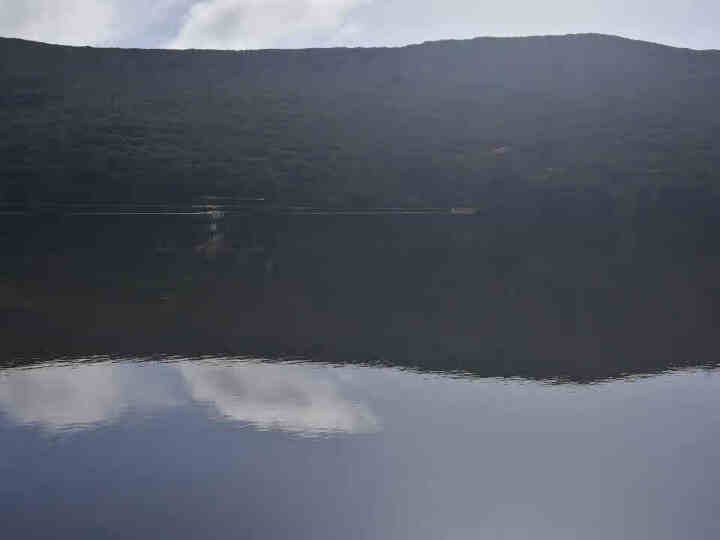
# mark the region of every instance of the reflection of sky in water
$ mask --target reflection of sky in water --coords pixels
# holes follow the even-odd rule
[[[6,372],[0,376],[0,404],[13,420],[23,423],[39,424],[51,429],[88,425],[102,422],[117,416],[120,412],[123,404],[122,388],[110,368],[95,365],[72,369],[65,367],[48,367],[33,369],[19,369]]]
[[[366,406],[352,402],[342,396],[337,381],[308,367],[286,364],[280,365],[247,363],[231,366],[183,363],[179,367],[194,400],[213,404],[219,413],[227,419],[250,423],[261,429],[275,429],[311,435],[323,433],[362,433],[375,431],[378,427],[378,421]]]
[[[380,423],[367,406],[349,400],[341,394],[340,380],[317,368],[290,364],[277,365],[243,361],[230,363],[206,362],[183,362],[164,364],[97,363],[7,370],[0,377],[0,408],[15,422],[38,425],[50,430],[86,428],[118,420],[124,411],[172,406],[184,403],[210,404],[223,419],[247,423],[264,430],[278,430],[307,435],[339,433],[367,433],[377,431]]]
[[[0,376],[0,517],[15,538],[43,537],[112,538],[172,537],[176,538],[347,539],[404,538],[422,539],[533,538],[544,540],[635,538],[706,540],[720,537],[717,490],[720,478],[715,462],[720,448],[720,372],[688,371],[592,385],[556,385],[517,380],[456,378],[391,369],[215,360],[170,362],[110,363],[5,370]],[[43,437],[43,432],[83,426],[70,437]],[[297,437],[293,435],[367,434],[372,436]],[[23,515],[38,515],[43,519],[24,521]],[[28,424],[43,426],[43,430],[25,429]]]
[[[118,420],[129,408],[154,408],[171,406],[177,402],[165,384],[155,384],[155,380],[145,377],[150,371],[131,364],[91,363],[87,364],[39,366],[28,369],[18,368],[0,372],[0,411],[5,411],[11,419],[20,423],[37,425],[50,430],[73,430],[90,428],[96,425]]]

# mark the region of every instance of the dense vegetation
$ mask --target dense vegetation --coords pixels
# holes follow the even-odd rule
[[[334,206],[428,206],[531,207],[539,200],[568,201],[623,202],[622,207],[657,201],[705,200],[715,187],[720,156],[720,52],[686,50],[601,35],[578,35],[561,37],[493,38],[429,43],[401,48],[335,49],[239,52],[96,49],[46,45],[12,39],[0,39],[0,200],[25,203],[48,200],[82,200],[95,201],[185,199],[205,194],[266,198],[279,204],[312,204]]]

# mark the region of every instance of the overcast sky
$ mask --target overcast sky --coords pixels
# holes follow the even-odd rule
[[[397,45],[448,38],[600,32],[699,49],[720,49],[720,0],[309,0],[0,0],[0,35],[63,44],[130,47],[211,48],[227,49]]]

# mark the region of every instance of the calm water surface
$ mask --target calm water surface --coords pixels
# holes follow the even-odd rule
[[[108,214],[103,210],[2,217],[0,300],[0,522],[6,538],[289,538],[326,539],[627,538],[720,538],[720,474],[715,464],[720,447],[720,372],[717,368],[718,237],[712,223],[703,221],[671,226],[664,220],[599,217],[502,221],[488,216],[406,215],[254,215],[232,212]]]

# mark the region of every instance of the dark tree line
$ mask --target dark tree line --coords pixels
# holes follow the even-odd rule
[[[401,206],[475,206],[487,209],[526,209],[541,206],[633,209],[678,201],[713,198],[720,159],[720,52],[684,50],[601,35],[577,35],[564,37],[496,38],[440,42],[397,48],[230,52],[99,49],[53,46],[11,39],[0,39],[0,198],[15,203],[46,201],[185,200],[207,194],[241,197],[263,197],[278,204],[311,204],[336,207]]]

